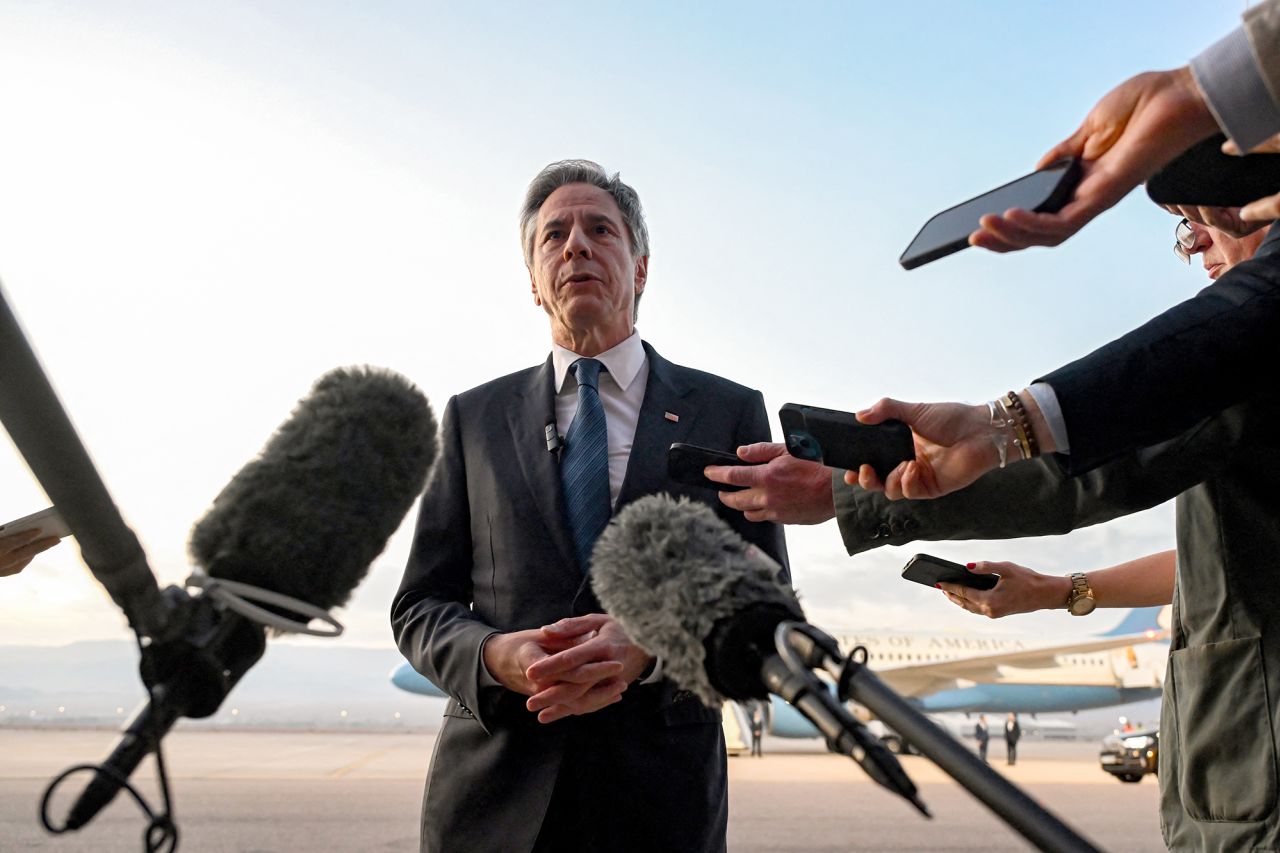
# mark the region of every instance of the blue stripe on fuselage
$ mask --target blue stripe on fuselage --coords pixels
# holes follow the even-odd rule
[[[1103,707],[1159,697],[1162,691],[1158,688],[1122,688],[1105,686],[1009,684],[987,684],[942,691],[912,702],[924,711],[932,713],[947,712],[1022,712],[1031,713],[1080,710]]]

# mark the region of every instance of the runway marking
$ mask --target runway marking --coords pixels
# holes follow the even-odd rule
[[[343,777],[391,751],[390,748],[385,748],[369,754],[327,774],[327,778],[336,779]]]

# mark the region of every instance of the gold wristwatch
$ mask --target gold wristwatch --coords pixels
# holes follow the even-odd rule
[[[1077,572],[1070,575],[1072,586],[1066,605],[1070,615],[1081,616],[1087,615],[1095,609],[1096,604],[1093,592],[1089,585],[1085,574]]]

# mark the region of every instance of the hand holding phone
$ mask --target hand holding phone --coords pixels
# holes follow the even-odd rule
[[[925,554],[917,554],[908,561],[902,573],[904,579],[928,586],[936,586],[940,583],[955,584],[981,590],[991,590],[999,582],[1000,576],[996,574],[981,574],[973,572],[963,565]]]
[[[900,421],[889,420],[873,425],[861,423],[853,413],[798,404],[788,403],[778,412],[788,451],[798,458],[819,462],[824,465],[856,472],[862,464],[870,464],[882,480],[901,462],[916,458],[911,429]]]
[[[748,487],[721,483],[708,479],[703,472],[708,465],[740,465],[757,464],[744,462],[733,453],[678,442],[671,445],[668,452],[668,477],[675,482],[720,491],[739,491]]]
[[[46,538],[50,537],[63,538],[70,535],[71,531],[54,506],[0,525],[0,538],[30,530],[39,530],[41,534],[39,538]]]
[[[71,533],[54,508],[48,508],[37,513],[0,525],[0,578],[17,574],[29,565],[36,555],[56,544],[56,540]]]
[[[979,219],[988,214],[1001,214],[1014,207],[1040,213],[1055,213],[1070,200],[1080,176],[1080,161],[1074,157],[1053,164],[939,213],[927,221],[900,257],[900,265],[905,269],[910,270],[967,248],[969,235],[979,228]]]

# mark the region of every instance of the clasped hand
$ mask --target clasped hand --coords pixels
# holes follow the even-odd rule
[[[606,614],[591,614],[567,618],[541,628],[495,635],[484,646],[484,663],[496,680],[509,689],[527,696],[526,707],[537,714],[540,723],[550,723],[569,716],[591,713],[621,700],[622,692],[648,668],[653,658],[631,642],[613,617]]]

